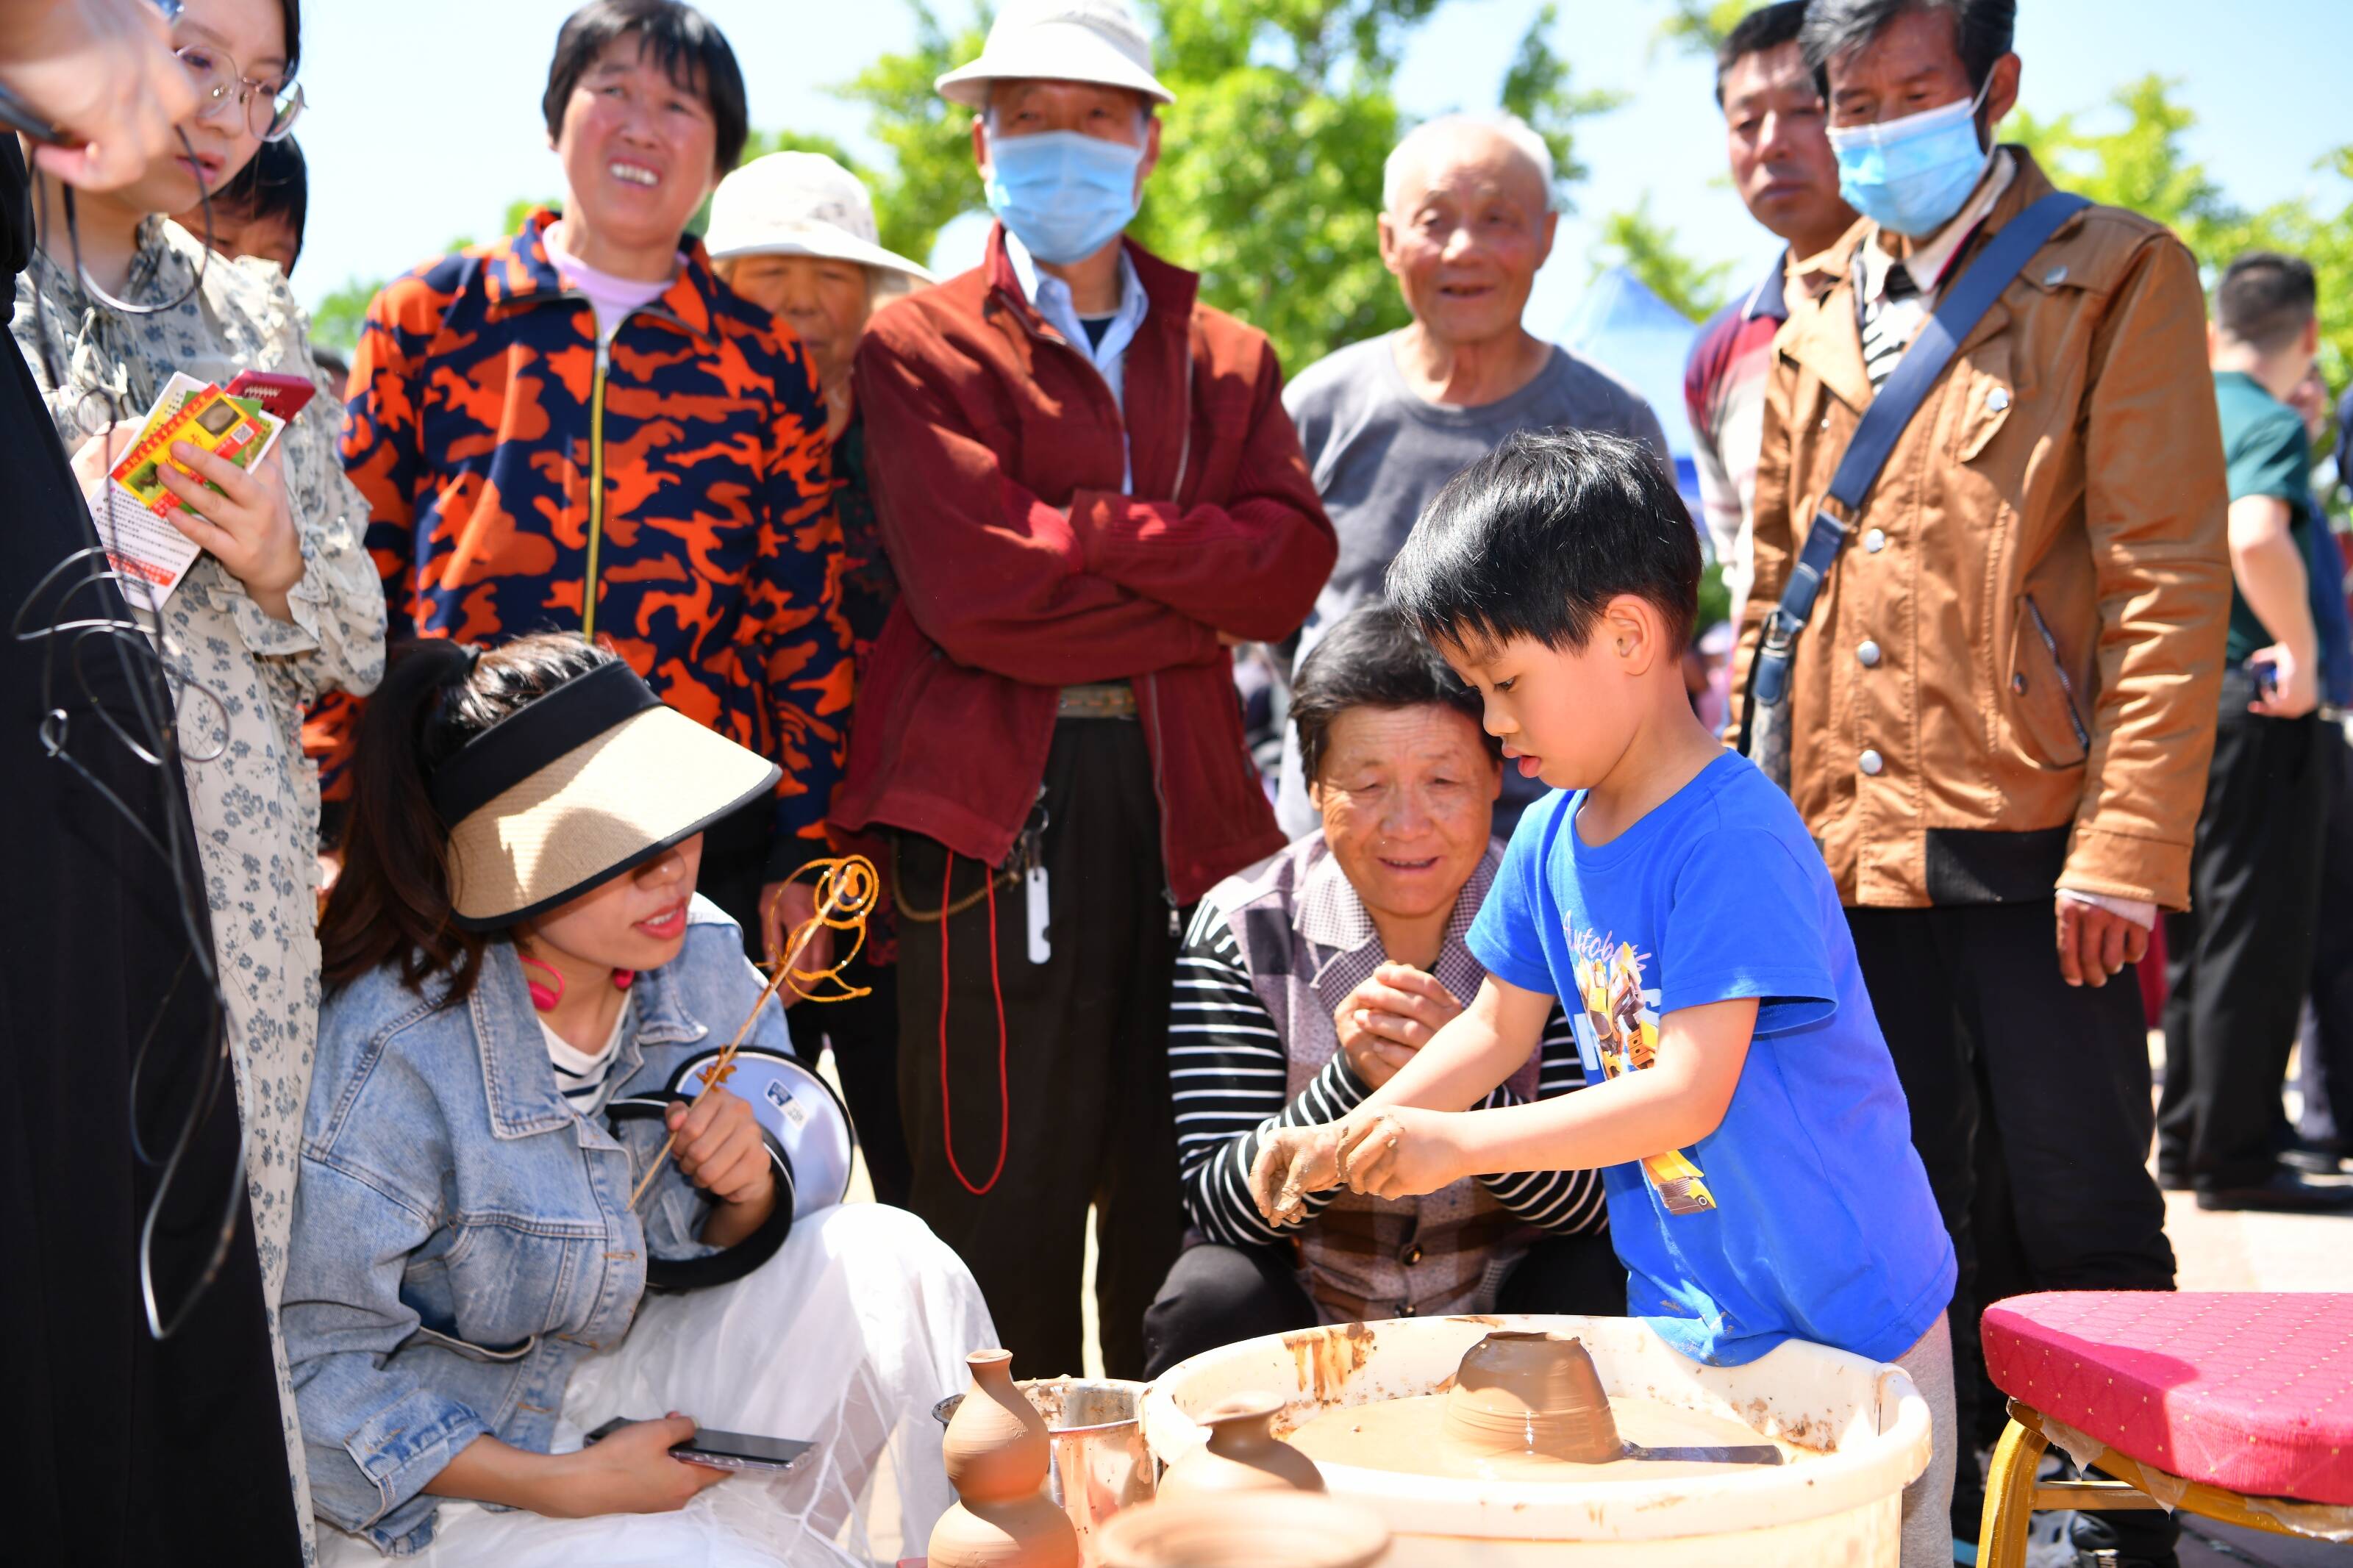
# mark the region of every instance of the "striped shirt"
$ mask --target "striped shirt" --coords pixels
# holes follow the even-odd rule
[[[585,1119],[600,1113],[610,1093],[609,1074],[632,1016],[632,1008],[625,1003],[615,1021],[611,1034],[601,1050],[593,1056],[581,1051],[556,1033],[543,1016],[538,1020],[559,1089],[567,1103]]]
[[[1253,988],[1227,912],[1212,898],[1198,910],[1177,963],[1170,1026],[1170,1068],[1185,1204],[1193,1225],[1212,1240],[1236,1245],[1268,1244],[1293,1234],[1267,1225],[1249,1194],[1248,1175],[1263,1138],[1275,1128],[1327,1124],[1344,1118],[1373,1091],[1348,1066],[1345,1053],[1335,1054],[1299,1094],[1287,1099],[1288,1057],[1271,1016]],[[1549,1232],[1567,1234],[1601,1228],[1606,1218],[1602,1182],[1595,1170],[1521,1173],[1476,1178],[1515,1217]],[[1556,1006],[1542,1041],[1535,1093],[1540,1100],[1583,1088],[1585,1078],[1568,1016]],[[1519,1103],[1521,1097],[1506,1084],[1487,1096],[1483,1108]],[[1320,1214],[1338,1194],[1327,1191],[1307,1198],[1308,1218]]]
[[[1883,247],[1882,231],[1876,228],[1856,249],[1854,260],[1858,323],[1866,372],[1874,392],[1881,388],[1935,308],[1953,263],[2015,176],[2016,159],[2003,148],[1989,162],[1989,171],[1955,217],[1926,242],[1912,242],[1900,258]]]

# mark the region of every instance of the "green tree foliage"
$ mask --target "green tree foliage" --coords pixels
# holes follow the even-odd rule
[[[1672,0],[1670,16],[1659,25],[1658,35],[1662,41],[1694,54],[1712,55],[1741,18],[1761,0]]]
[[[1555,205],[1564,212],[1574,210],[1573,187],[1586,179],[1590,171],[1577,156],[1574,130],[1576,121],[1622,106],[1626,94],[1608,89],[1578,89],[1572,86],[1570,67],[1550,45],[1558,22],[1557,5],[1546,4],[1521,39],[1506,72],[1501,92],[1502,107],[1528,122],[1546,141],[1555,162]]]
[[[1725,302],[1725,283],[1733,268],[1729,260],[1703,265],[1682,252],[1674,229],[1651,216],[1650,194],[1646,191],[1633,209],[1612,213],[1605,219],[1592,269],[1596,277],[1610,267],[1622,265],[1668,304],[1694,321],[1704,321]]]
[[[2087,131],[2076,114],[2043,120],[2022,112],[2004,128],[2005,138],[2025,142],[2056,183],[2099,201],[2126,206],[2172,227],[2196,255],[2211,283],[2234,257],[2251,249],[2271,249],[2304,257],[2315,267],[2319,289],[2325,376],[2339,390],[2353,373],[2353,143],[2339,147],[2318,162],[2312,194],[2251,211],[2232,201],[2184,146],[2197,115],[2177,100],[2178,84],[2151,74],[2114,90],[2101,117],[2120,123],[2115,131]]]
[[[369,304],[383,286],[383,280],[352,279],[325,296],[311,314],[311,342],[333,350],[347,358],[355,349]]]
[[[1133,233],[1146,246],[1203,273],[1203,299],[1266,330],[1293,371],[1343,344],[1402,323],[1405,309],[1378,258],[1377,233],[1383,161],[1405,128],[1391,89],[1403,41],[1436,12],[1441,0],[1145,0],[1157,41],[1157,72],[1178,100],[1164,115],[1163,154]],[[988,14],[952,29],[927,0],[909,0],[917,25],[913,48],[878,58],[839,91],[870,109],[870,132],[889,155],[882,166],[860,169],[873,193],[883,244],[924,259],[946,220],[981,206],[966,111],[938,98],[932,86],[936,76],[979,53]],[[1566,187],[1584,174],[1575,155],[1574,121],[1612,100],[1571,86],[1569,68],[1544,41],[1557,16],[1547,7],[1518,47],[1506,83],[1506,99],[1548,139]]]

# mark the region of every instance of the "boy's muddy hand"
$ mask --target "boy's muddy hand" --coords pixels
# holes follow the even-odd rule
[[[1264,1139],[1250,1171],[1250,1183],[1252,1199],[1270,1226],[1290,1225],[1304,1217],[1306,1195],[1338,1185],[1339,1178],[1336,1163],[1339,1124],[1326,1126],[1276,1129]]]
[[[1454,1119],[1445,1113],[1404,1107],[1388,1107],[1354,1113],[1335,1126],[1341,1134],[1335,1152],[1336,1174],[1351,1192],[1391,1199],[1422,1195],[1450,1184],[1466,1173],[1453,1134]]]

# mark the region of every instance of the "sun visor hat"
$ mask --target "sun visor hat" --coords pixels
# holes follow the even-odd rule
[[[1162,105],[1174,102],[1174,95],[1153,73],[1151,47],[1141,22],[1127,0],[1012,0],[994,21],[979,58],[936,79],[934,89],[950,101],[985,110],[992,80],[1025,79],[1074,81],[1127,89]]]
[[[631,869],[770,791],[781,774],[779,767],[660,703],[636,672],[617,659],[565,681],[481,732],[434,771],[428,783],[433,804],[450,829],[449,868],[455,922],[468,930],[495,930],[548,911]]]

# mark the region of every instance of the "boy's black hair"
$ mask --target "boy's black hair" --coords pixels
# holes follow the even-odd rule
[[[1588,431],[1518,432],[1457,475],[1424,510],[1387,575],[1387,597],[1407,621],[1431,640],[1496,643],[1525,637],[1555,649],[1582,649],[1599,614],[1619,595],[1638,595],[1661,611],[1673,652],[1680,655],[1692,636],[1703,563],[1696,529],[1659,458],[1647,447],[1627,437]]]
[[[1765,52],[1798,41],[1807,16],[1808,0],[1779,0],[1749,12],[1732,28],[1716,49],[1715,96],[1720,109],[1724,103],[1724,79],[1737,61],[1751,54]]]
[[[650,55],[678,87],[703,100],[712,117],[716,132],[716,165],[720,174],[732,170],[740,159],[748,137],[748,113],[744,83],[736,59],[722,31],[698,11],[675,0],[590,0],[563,24],[550,66],[542,108],[549,137],[557,138],[570,94],[609,44],[634,34],[643,54]]]
[[[1359,606],[1336,622],[1303,660],[1293,681],[1290,717],[1297,731],[1303,776],[1311,783],[1318,779],[1331,726],[1342,711],[1357,707],[1394,710],[1435,704],[1454,709],[1480,727],[1483,712],[1483,701],[1454,674],[1428,641],[1391,606],[1377,600]],[[1501,759],[1501,741],[1480,729],[1490,755]]]
[[[2216,289],[2214,320],[2224,332],[2263,353],[2271,353],[2285,348],[2301,334],[2316,312],[2316,276],[2308,260],[2267,250],[2242,254],[2230,263]]]
[[[262,142],[253,159],[214,198],[215,210],[225,218],[251,223],[276,216],[285,224],[293,240],[295,263],[301,253],[307,217],[307,163],[296,140],[290,136],[277,142]]]

